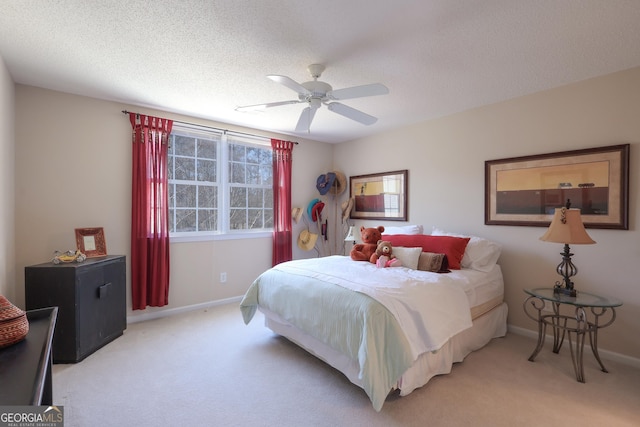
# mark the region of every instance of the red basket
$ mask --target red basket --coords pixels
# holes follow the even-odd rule
[[[23,340],[26,336],[29,330],[29,323],[25,312],[8,301],[4,296],[0,295],[0,348],[7,347]]]

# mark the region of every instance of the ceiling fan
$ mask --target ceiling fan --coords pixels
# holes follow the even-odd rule
[[[324,104],[331,111],[365,125],[371,125],[376,122],[377,118],[341,103],[332,101],[388,94],[388,88],[382,84],[377,83],[334,90],[331,85],[318,80],[326,66],[319,64],[312,64],[307,68],[313,80],[301,84],[286,76],[276,75],[267,75],[268,78],[293,90],[298,94],[299,99],[237,107],[235,111],[250,111],[292,104],[305,103],[309,105],[302,111],[295,129],[298,132],[309,131],[311,123],[317,110]]]

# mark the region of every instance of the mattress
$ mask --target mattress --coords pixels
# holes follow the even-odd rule
[[[504,298],[504,284],[501,269],[499,265],[495,264],[489,272],[482,272],[470,269],[453,270],[446,274],[454,277],[464,275],[469,279],[467,282],[461,281],[463,288],[468,300],[471,311],[471,318],[475,319],[502,303]]]

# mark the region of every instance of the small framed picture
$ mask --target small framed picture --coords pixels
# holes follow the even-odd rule
[[[87,256],[87,258],[106,256],[107,254],[106,244],[104,235],[104,231],[102,227],[95,228],[79,228],[75,229],[76,243],[78,251],[79,250]]]

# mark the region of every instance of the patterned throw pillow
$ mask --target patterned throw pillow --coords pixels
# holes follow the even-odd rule
[[[419,258],[418,265],[417,269],[422,271],[437,272],[443,272],[441,273],[449,272],[447,259],[446,255],[442,253],[422,252]]]

